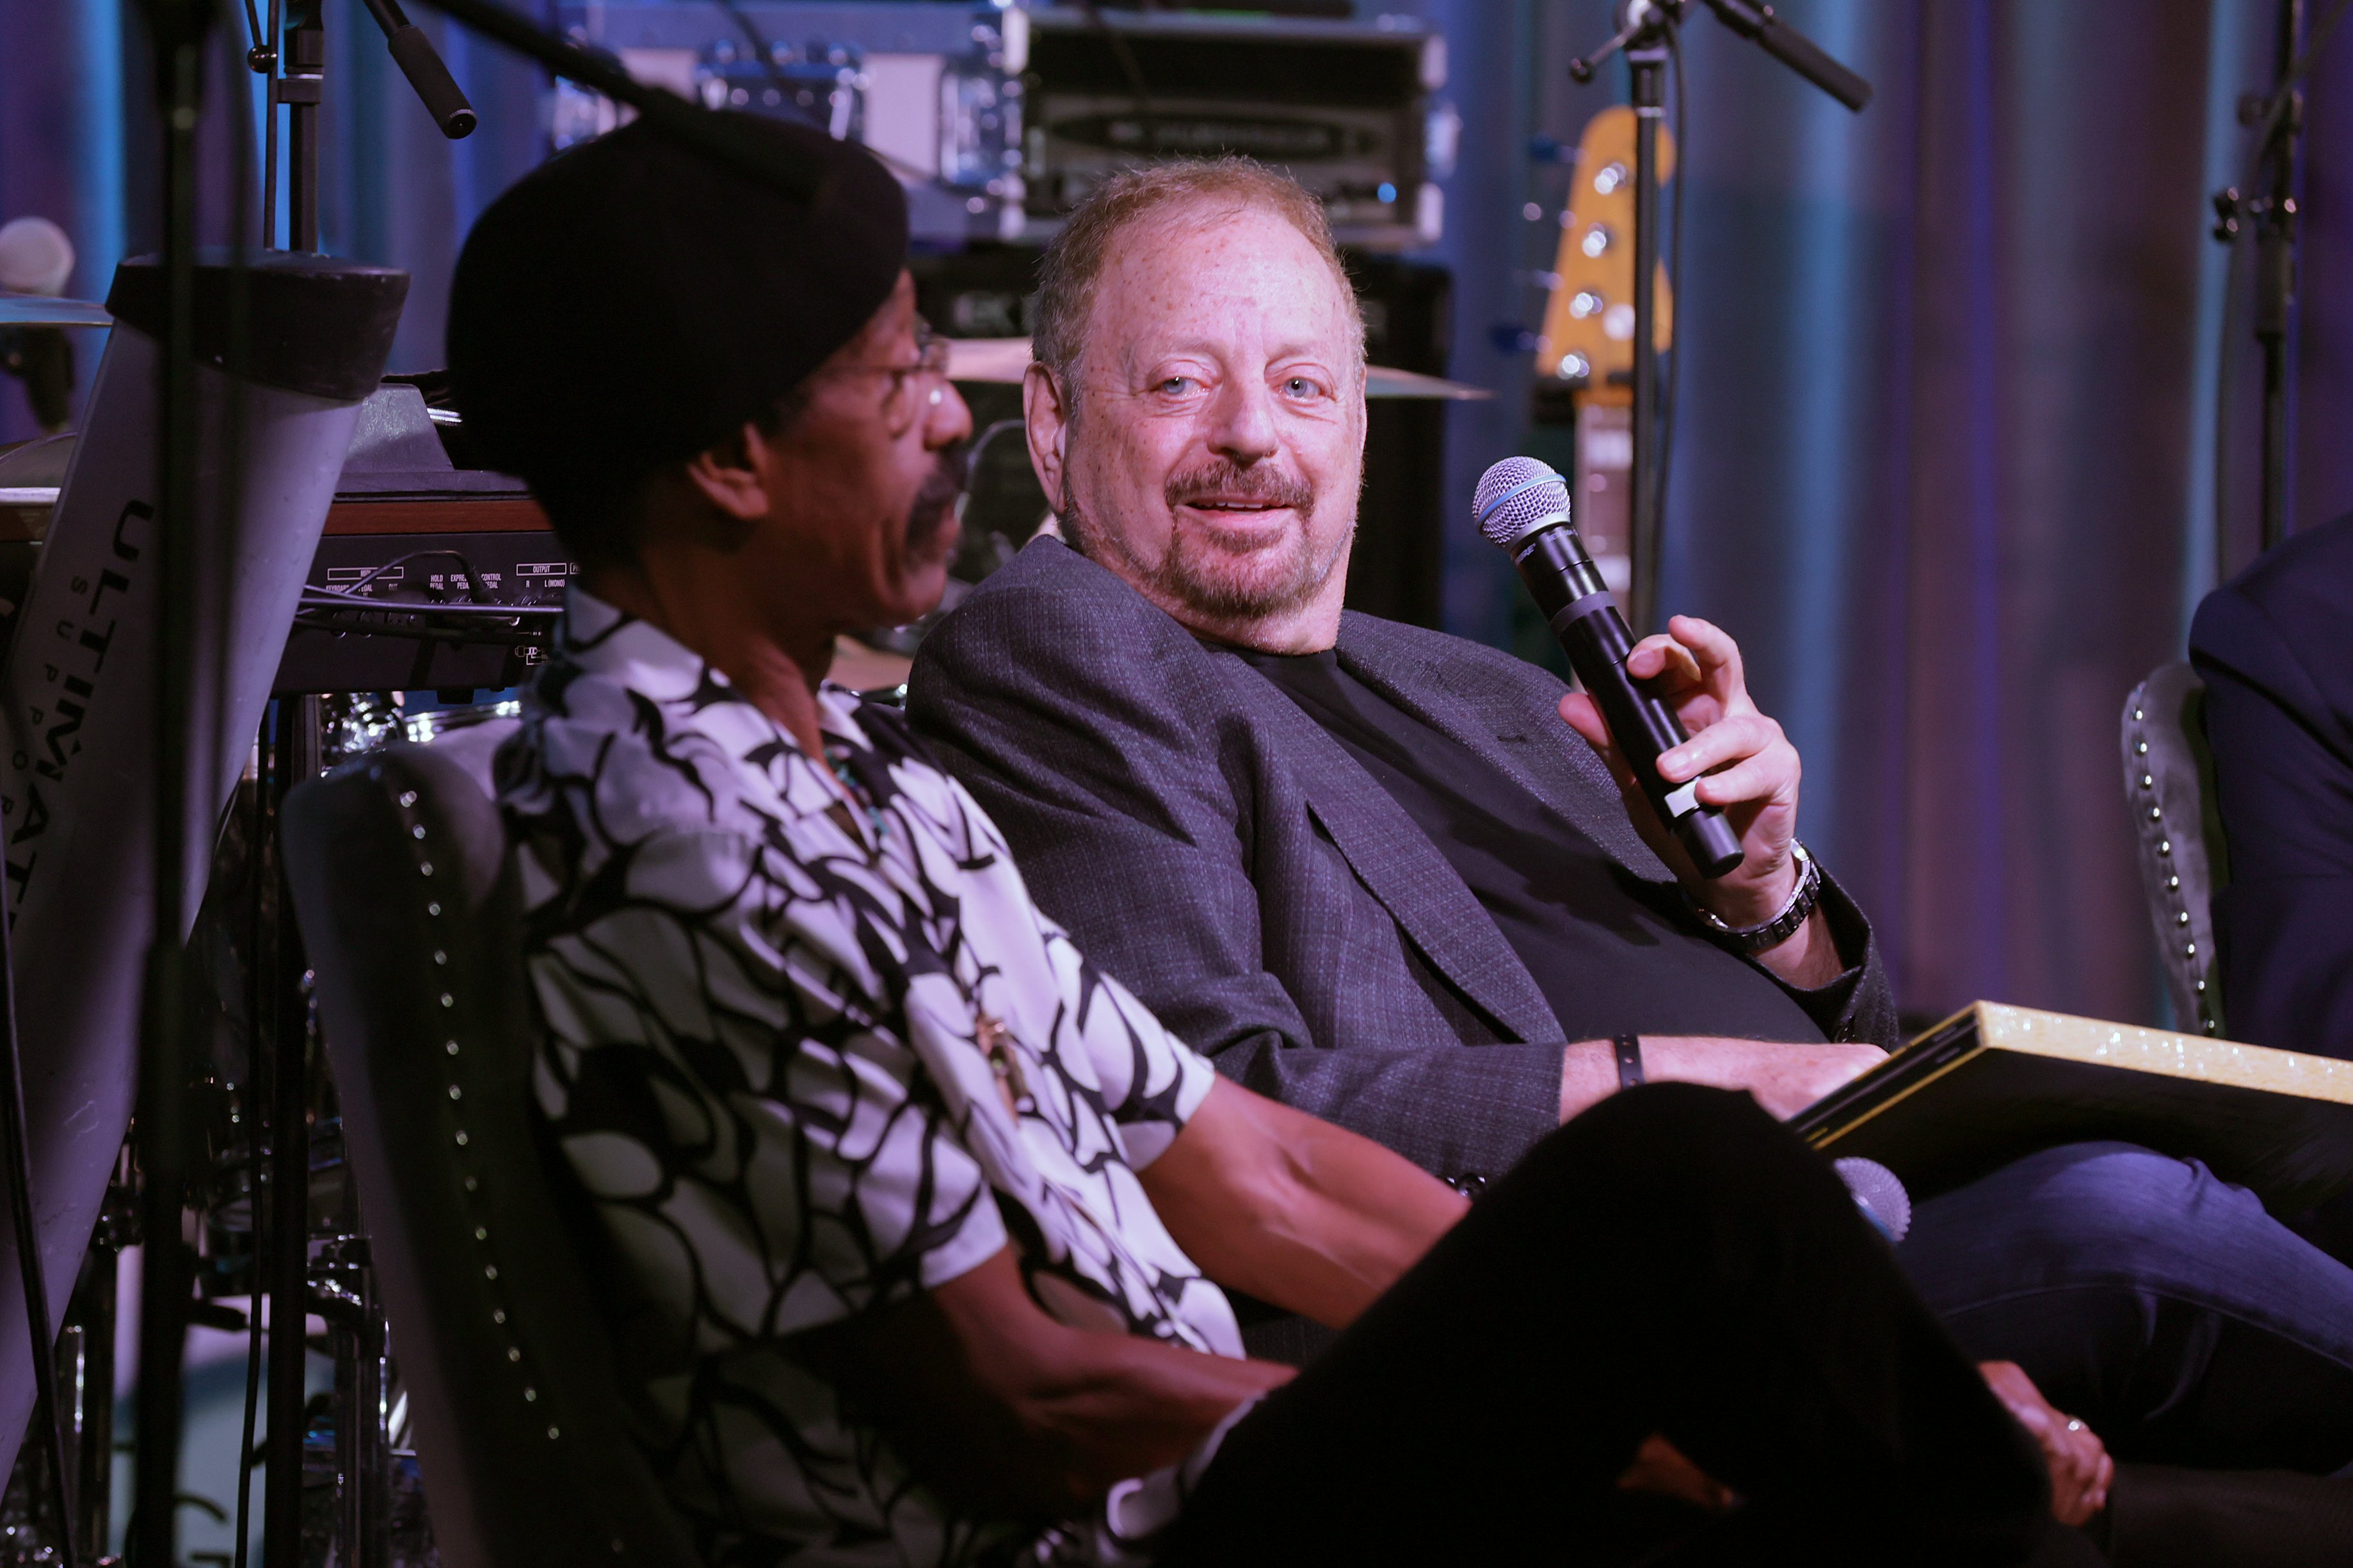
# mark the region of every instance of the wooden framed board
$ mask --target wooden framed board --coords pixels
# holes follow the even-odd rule
[[[1878,1067],[1791,1119],[1791,1129],[1828,1155],[1871,1157],[1894,1170],[1917,1199],[1949,1190],[2027,1153],[2062,1143],[2115,1140],[2205,1163],[2220,1176],[2254,1190],[2275,1213],[2295,1213],[2353,1186],[2353,1061],[1980,1002],[1926,1032]]]

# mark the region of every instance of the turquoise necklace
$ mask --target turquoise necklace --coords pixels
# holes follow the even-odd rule
[[[827,761],[835,777],[844,790],[864,811],[879,844],[888,837],[887,819],[869,791],[857,778],[848,763],[849,752],[847,744],[828,740],[824,748]]]

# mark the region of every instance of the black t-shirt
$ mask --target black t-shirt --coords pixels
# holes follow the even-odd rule
[[[1577,826],[1471,751],[1344,669],[1333,651],[1294,657],[1237,649],[1369,771],[1446,857],[1530,971],[1570,1041],[1626,1033],[1704,1035],[1773,1040],[1820,1041],[1823,1032],[1786,991],[1760,970],[1714,943],[1693,926],[1671,890],[1663,894],[1619,866]]]

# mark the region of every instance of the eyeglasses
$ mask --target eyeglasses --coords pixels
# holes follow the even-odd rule
[[[918,357],[911,363],[897,365],[854,365],[839,367],[832,374],[882,374],[892,378],[883,405],[884,419],[891,428],[903,430],[913,417],[923,410],[913,396],[918,381],[945,381],[950,365],[950,342],[938,334],[920,314],[913,320],[913,333]]]

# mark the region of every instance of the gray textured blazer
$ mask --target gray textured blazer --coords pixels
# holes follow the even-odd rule
[[[916,658],[908,700],[914,726],[1006,832],[1038,903],[1176,1031],[1245,1085],[1376,1139],[1440,1176],[1497,1175],[1556,1122],[1564,1040],[1536,983],[1443,855],[1377,782],[1276,687],[1232,652],[1202,643],[1108,571],[1052,539],[1039,539],[980,586],[927,637]],[[1661,883],[1671,875],[1635,833],[1607,770],[1556,713],[1565,685],[1546,670],[1480,644],[1351,612],[1343,616],[1336,652],[1346,668],[1492,763],[1501,786],[1529,789],[1636,875]],[[1887,1039],[1895,1030],[1892,999],[1862,917],[1835,891],[1826,900],[1850,970],[1827,987],[1790,993],[1831,1038]]]

